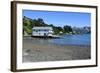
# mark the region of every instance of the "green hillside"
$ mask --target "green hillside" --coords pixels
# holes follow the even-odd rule
[[[58,26],[54,26],[54,24],[49,24],[45,23],[43,19],[42,18],[32,19],[25,16],[23,18],[23,35],[31,35],[32,33],[32,28],[36,26],[37,27],[42,27],[40,26],[46,27],[44,26],[48,27],[46,26],[50,27],[49,26],[53,28],[53,31],[55,35],[66,34],[73,34],[73,28],[71,26],[67,25],[66,25],[62,27]],[[74,31],[75,31],[75,30],[74,29]],[[83,30],[82,29],[82,31],[83,31]],[[76,33],[77,33],[77,32],[76,31]],[[74,34],[75,34],[75,33],[74,32]]]

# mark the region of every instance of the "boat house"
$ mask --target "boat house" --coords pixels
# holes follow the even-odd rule
[[[32,36],[41,37],[52,37],[53,33],[53,31],[52,27],[33,27],[32,30]]]

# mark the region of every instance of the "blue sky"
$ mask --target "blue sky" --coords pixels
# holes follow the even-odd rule
[[[34,19],[42,18],[43,19],[45,23],[50,24],[54,24],[55,26],[59,26],[63,27],[65,25],[69,25],[73,27],[76,26],[74,27],[79,27],[90,26],[91,24],[91,14],[89,13],[84,13],[80,12],[82,13],[76,12],[62,12],[48,11],[42,11],[28,10],[23,10],[23,16],[25,16],[29,18]]]

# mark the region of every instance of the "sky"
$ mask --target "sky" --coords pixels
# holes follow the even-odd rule
[[[58,12],[54,11],[43,11],[29,10],[23,10],[23,16],[25,16],[29,18],[34,19],[42,18],[43,19],[45,23],[49,24],[53,24],[53,25],[62,27],[66,25],[69,25],[73,27],[79,27],[90,26],[91,24],[91,14],[89,13],[84,13],[80,12],[82,13],[78,12],[60,12],[56,11]]]

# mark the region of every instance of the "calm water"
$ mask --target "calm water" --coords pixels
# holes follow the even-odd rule
[[[79,35],[63,35],[62,38],[58,39],[53,39],[49,42],[56,44],[69,45],[90,45],[91,41],[91,39],[90,34],[83,34]]]
[[[65,45],[90,45],[91,41],[91,39],[90,34],[83,34],[79,35],[62,35],[61,38],[51,39],[42,39],[36,38],[38,39],[34,38],[34,42],[33,40],[32,43],[36,43],[39,44],[37,43],[46,44],[44,45],[48,44],[52,44]]]

